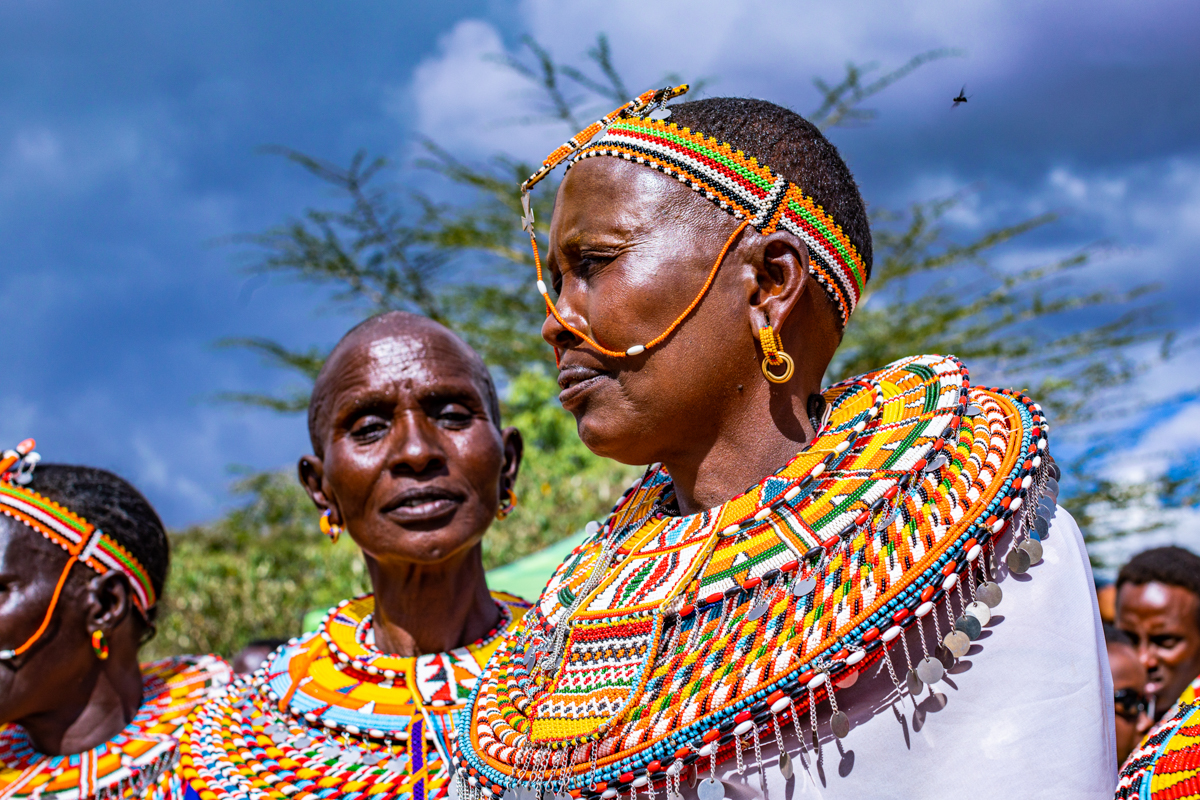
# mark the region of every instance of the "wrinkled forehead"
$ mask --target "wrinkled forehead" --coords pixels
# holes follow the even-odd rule
[[[473,387],[482,397],[485,393],[478,361],[462,342],[445,330],[431,326],[414,326],[408,329],[375,331],[356,337],[334,354],[335,362],[324,377],[325,389],[334,396],[345,390],[400,382],[407,387],[418,389],[425,386],[452,384],[460,384]]]

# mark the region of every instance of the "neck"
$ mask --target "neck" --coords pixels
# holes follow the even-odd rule
[[[682,449],[662,460],[672,479],[679,508],[683,514],[693,514],[728,501],[777,471],[791,460],[815,438],[815,432],[807,414],[807,398],[820,390],[820,377],[806,379],[798,374],[786,387],[778,387],[763,380],[748,380],[744,389],[694,437],[688,437]]]
[[[51,711],[19,720],[19,724],[26,730],[37,750],[48,755],[73,754],[89,750],[114,737],[131,722],[143,700],[143,680],[137,660],[136,647],[122,658],[114,642],[110,658],[97,664],[90,674],[76,684],[77,691]]]
[[[463,555],[432,565],[408,562],[386,563],[367,557],[367,565],[374,592],[375,606],[373,625],[376,647],[383,652],[406,656],[444,652],[478,641],[499,623],[500,613],[487,587],[482,561],[482,544],[477,544]]]

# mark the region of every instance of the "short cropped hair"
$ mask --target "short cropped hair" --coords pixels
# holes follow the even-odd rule
[[[864,278],[869,278],[873,261],[873,250],[866,207],[854,178],[835,146],[811,123],[793,111],[764,100],[722,97],[672,104],[670,122],[715,138],[756,159],[797,186],[817,203],[841,228],[861,256],[866,273]]]
[[[1165,546],[1144,551],[1136,555],[1119,571],[1116,583],[1118,591],[1122,585],[1129,583],[1140,585],[1155,582],[1184,589],[1200,601],[1200,557],[1185,548],[1174,546]],[[1200,629],[1200,602],[1198,602],[1197,628]]]
[[[1130,637],[1124,632],[1117,628],[1112,623],[1104,622],[1102,626],[1106,645],[1123,645],[1133,647],[1133,643]]]
[[[39,463],[28,488],[65,507],[108,535],[129,552],[144,568],[158,598],[162,597],[169,567],[169,543],[163,523],[149,501],[127,481],[109,471],[92,467],[50,463]]]

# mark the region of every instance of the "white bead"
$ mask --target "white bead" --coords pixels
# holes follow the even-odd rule
[[[702,758],[707,757],[711,754],[712,750],[712,744],[710,743],[705,745],[698,751],[698,755]],[[613,791],[615,794],[615,790],[610,789],[605,791],[603,797],[608,794],[608,791]]]
[[[1036,470],[1040,465],[1042,460],[1040,455],[1036,455],[1032,460],[1032,465]]]
[[[1039,451],[1044,451],[1047,445],[1047,441],[1045,438],[1041,438],[1038,442],[1037,446]]]
[[[866,652],[862,650],[852,652],[847,658],[845,662],[848,666],[852,666],[860,662],[865,658]]]
[[[1032,475],[1026,475],[1021,482],[1021,489],[1028,489],[1032,482]]]
[[[761,509],[754,515],[753,520],[760,521],[767,518],[772,514],[772,510],[770,507],[766,507]]]
[[[644,775],[637,778],[632,782],[632,786],[638,788],[644,787],[648,782],[648,776]]]
[[[965,558],[969,561],[973,561],[977,559],[982,551],[982,547],[976,543],[967,553]]]
[[[947,592],[954,588],[957,584],[959,579],[957,573],[953,573],[945,577],[942,583],[942,588]]]
[[[919,606],[918,607],[915,613],[917,617],[923,617],[929,614],[929,613],[933,608],[933,602],[926,601]]]
[[[790,704],[790,698],[784,697],[775,701],[770,707],[771,712],[777,714],[788,708]]]
[[[1020,508],[1023,503],[1022,497],[1015,497],[1010,503],[1009,510],[1015,512]]]
[[[611,798],[616,797],[618,791],[614,788],[607,788],[600,796],[605,800],[611,800]]]
[[[734,729],[735,736],[742,736],[749,732],[754,727],[754,723],[751,719],[738,724]]]
[[[801,490],[799,486],[794,486],[784,494],[784,500],[789,502],[795,498],[799,494]]]
[[[849,449],[850,445],[848,441],[843,441],[834,446],[834,452],[838,454],[844,453],[845,451]]]
[[[548,294],[547,287],[543,280],[539,279],[536,283],[537,291],[538,289],[539,294],[545,295]]]
[[[626,352],[626,356],[635,356],[645,352],[645,346],[641,345],[636,345],[629,348]]]
[[[811,469],[810,473],[809,473],[811,477],[815,478],[819,476],[824,472],[825,468],[825,462],[820,462]]]
[[[881,637],[882,641],[886,642],[890,642],[899,636],[903,629],[898,625],[894,625],[884,632]]]
[[[866,421],[861,419],[853,428],[854,431],[860,433],[865,430],[866,426]]]
[[[824,673],[819,673],[807,682],[807,687],[810,691],[818,688],[826,682],[828,676]]]
[[[728,526],[721,531],[721,535],[730,535],[737,532],[740,526],[738,524],[735,524]]]
[[[991,528],[992,532],[999,533],[1003,528],[1005,524],[1005,519],[998,519],[993,524]]]

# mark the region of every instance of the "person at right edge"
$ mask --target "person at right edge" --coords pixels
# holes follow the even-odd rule
[[[1047,451],[1048,424],[1040,407],[1022,392],[976,387],[964,365],[951,356],[917,355],[822,389],[820,384],[870,276],[871,242],[864,202],[838,151],[804,118],[769,102],[728,97],[665,105],[687,87],[645,93],[566,142],[522,187],[525,193],[563,161],[570,162],[555,201],[544,273],[526,194],[523,198],[547,313],[542,335],[557,351],[561,404],[575,415],[581,440],[596,454],[629,464],[652,465],[551,578],[541,597],[484,669],[455,740],[453,794],[462,800],[572,795],[587,800],[767,798],[1111,798],[1116,776],[1112,686],[1091,575],[1079,529],[1056,503],[1058,471]]]

